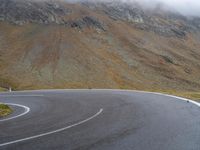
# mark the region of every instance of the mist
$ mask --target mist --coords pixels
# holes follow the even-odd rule
[[[167,8],[171,10],[177,11],[182,14],[186,16],[200,16],[200,1],[198,0],[136,0],[140,3],[146,5],[144,6],[152,5],[156,6],[157,4],[161,4],[167,7],[164,8]]]
[[[147,8],[155,8],[159,5],[161,5],[164,7],[162,8],[168,9],[172,11],[175,11],[181,13],[182,15],[189,16],[200,16],[200,0],[65,0],[68,1],[72,2],[83,1],[101,2],[103,1],[106,2],[114,1],[112,2],[118,2],[118,1],[126,3],[132,3],[136,2],[143,6]]]

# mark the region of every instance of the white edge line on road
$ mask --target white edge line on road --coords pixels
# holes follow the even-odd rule
[[[172,95],[166,94],[155,92],[147,92],[149,91],[145,92],[147,91],[142,91],[132,90],[132,91],[140,93],[148,93],[152,94],[165,96],[174,98],[188,102],[190,102],[198,106],[199,107],[200,107],[200,103],[194,101],[186,98],[176,96]]]
[[[176,96],[172,95],[166,94],[155,92],[144,91],[134,90],[129,90],[113,89],[50,89],[52,90],[48,89],[48,90],[43,89],[41,90],[32,90],[18,91],[18,93],[23,92],[35,92],[39,91],[37,92],[41,91],[45,92],[60,91],[89,91],[93,90],[96,91],[94,90],[99,91],[123,91],[121,92],[125,91],[134,92],[141,93],[145,93],[149,94],[147,93],[153,94],[166,96],[174,98],[185,101],[188,101],[200,107],[200,103],[194,101],[186,98]],[[42,96],[41,94],[40,96]]]
[[[116,91],[121,92],[131,92],[142,93],[146,94],[144,93],[149,94],[147,93],[151,94],[160,95],[174,98],[188,102],[192,103],[197,106],[200,107],[200,103],[197,102],[189,99],[177,96],[166,94],[155,92],[144,91],[134,90],[127,90],[113,89],[92,89],[90,90],[103,91],[113,91],[114,93],[114,91],[118,92]]]
[[[158,95],[162,95],[174,98],[179,99],[185,101],[190,102],[200,107],[200,103],[196,102],[192,100],[180,97],[172,95],[165,94],[159,93],[154,93]]]
[[[94,90],[99,91],[123,91],[121,92],[125,91],[134,92],[141,93],[145,93],[149,94],[147,93],[153,94],[166,96],[174,98],[185,101],[188,101],[200,107],[200,103],[197,102],[186,98],[176,96],[172,95],[166,94],[155,92],[144,91],[134,90],[129,90],[113,89],[50,89],[52,90],[48,89],[49,90],[42,89],[44,90],[29,90],[21,91],[17,91],[18,93],[23,92],[35,92],[39,91],[37,92],[41,91],[45,92],[60,91],[89,91],[93,90],[96,91]],[[17,95],[19,96],[45,96],[43,95]],[[0,95],[1,96],[13,96],[11,95]],[[12,95],[15,96],[16,96],[16,95]]]
[[[43,97],[45,95],[0,95],[0,97]]]
[[[72,125],[70,125],[66,127],[59,129],[49,132],[44,133],[37,135],[21,139],[5,143],[1,144],[0,143],[0,147],[13,144],[16,143],[17,143],[33,139],[45,136],[56,133],[69,129],[76,126],[80,125],[89,121],[93,119],[99,115],[103,112],[103,108],[101,108],[96,114],[86,119]]]
[[[10,103],[2,103],[8,105],[21,107],[25,109],[26,110],[22,113],[18,115],[11,117],[3,119],[0,120],[0,122],[6,121],[20,117],[25,115],[30,112],[30,108],[26,106],[18,104]]]

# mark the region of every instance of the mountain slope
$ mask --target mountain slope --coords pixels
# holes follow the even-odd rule
[[[34,1],[12,0],[1,0],[0,5],[0,70],[1,68],[0,77],[1,86],[12,86],[18,89],[59,88],[118,88],[145,89],[157,90],[158,89],[166,90],[170,89],[195,91],[200,89],[200,50],[200,31],[199,27],[200,23],[199,18],[187,18],[177,13],[173,13],[164,11],[145,10],[137,4],[129,5],[122,3],[92,3],[88,2],[80,3],[67,3],[60,1],[56,2],[46,1],[42,2]]]

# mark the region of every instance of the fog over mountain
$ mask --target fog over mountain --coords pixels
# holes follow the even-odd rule
[[[198,0],[67,0],[65,1],[76,2],[81,1],[81,2],[85,1],[100,2],[119,2],[132,3],[136,2],[141,4],[143,6],[149,8],[156,8],[158,5],[164,7],[162,8],[167,9],[177,11],[184,15],[189,16],[200,16],[200,1]]]
[[[200,1],[198,0],[138,0],[138,2],[143,3],[148,6],[149,5],[153,5],[160,4],[162,3],[167,5],[167,7],[173,9],[171,10],[175,10],[178,11],[184,15],[191,16],[199,16],[200,14]]]

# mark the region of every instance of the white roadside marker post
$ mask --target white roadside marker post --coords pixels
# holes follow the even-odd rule
[[[12,92],[12,88],[10,86],[9,88],[9,92]]]

